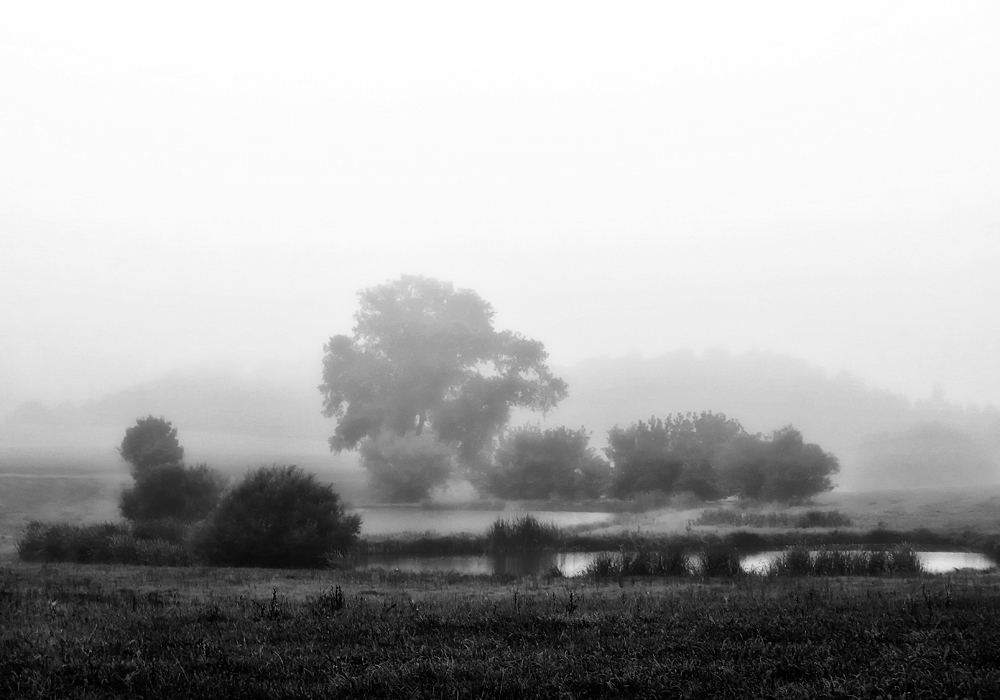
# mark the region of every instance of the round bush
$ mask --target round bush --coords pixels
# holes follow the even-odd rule
[[[209,521],[197,532],[195,545],[202,559],[217,565],[270,567],[279,568],[320,567],[324,565],[326,555],[347,550],[356,540],[361,524],[360,516],[346,514],[337,494],[330,485],[319,483],[312,474],[307,474],[294,465],[263,467],[248,473],[237,485],[223,496]]]
[[[134,486],[123,491],[120,500],[120,510],[124,518],[134,522],[151,521],[171,519],[183,522],[191,522],[206,517],[216,505],[222,490],[222,479],[204,464],[189,468],[181,464],[165,464],[147,468],[136,477]]]

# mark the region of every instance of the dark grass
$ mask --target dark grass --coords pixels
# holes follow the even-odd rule
[[[720,526],[762,528],[826,528],[849,527],[853,524],[851,518],[837,511],[810,510],[799,514],[784,512],[756,513],[724,508],[703,511],[697,519],[692,521],[692,525],[701,526]]]
[[[637,585],[556,581],[546,585],[515,584],[483,578],[402,577],[381,581],[359,572],[292,572],[252,570],[104,569],[99,567],[18,565],[0,572],[0,698],[192,697],[205,698],[411,697],[584,698],[611,697],[1000,697],[1000,580],[996,575],[917,579],[811,579],[747,577],[706,582],[676,579]]]
[[[661,552],[677,550],[696,553],[716,545],[739,554],[799,547],[813,550],[826,548],[889,549],[900,546],[917,547],[927,550],[950,550],[980,552],[995,560],[1000,559],[1000,536],[990,533],[940,533],[925,529],[897,531],[880,528],[866,532],[834,530],[770,532],[739,530],[721,536],[698,534],[651,535],[631,531],[597,535],[569,532],[527,516],[514,521],[498,520],[484,535],[413,533],[360,540],[346,555],[326,558],[322,565],[348,569],[352,562],[373,555],[428,556],[497,554],[549,550],[584,552]],[[187,527],[170,521],[133,526],[126,523],[106,523],[87,526],[31,522],[16,545],[21,561],[171,565],[183,566],[203,563],[192,549]]]
[[[555,524],[539,522],[532,514],[511,520],[499,519],[493,522],[486,534],[486,552],[491,553],[506,553],[549,550],[562,548],[563,532]]]
[[[598,579],[615,577],[650,576],[684,576],[690,574],[686,553],[683,548],[676,545],[654,550],[622,550],[616,553],[600,553],[585,569],[583,576]]]
[[[795,547],[787,550],[767,567],[767,574],[774,576],[843,576],[914,575],[922,573],[922,565],[914,548],[906,546],[899,546],[889,549],[854,550],[826,549],[812,552],[803,547]]]
[[[49,524],[33,521],[27,525],[17,547],[20,560],[28,562],[62,562],[167,566],[189,566],[196,563],[196,558],[187,546],[177,540],[177,525],[173,523],[150,523],[147,528],[135,528],[127,523],[104,523],[91,525]]]

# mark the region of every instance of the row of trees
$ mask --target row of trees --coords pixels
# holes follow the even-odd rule
[[[184,451],[177,438],[177,430],[168,421],[148,415],[127,430],[118,452],[129,465],[135,483],[121,494],[120,511],[138,532],[169,540],[179,540],[201,560],[218,565],[289,567],[321,565],[328,554],[347,550],[360,533],[360,516],[347,514],[331,486],[293,466],[263,467],[247,473],[241,481],[229,488],[224,478],[206,465],[187,466],[183,461]]]
[[[630,498],[643,493],[689,493],[707,501],[730,496],[757,500],[796,501],[833,488],[832,476],[840,470],[836,457],[805,441],[799,431],[790,426],[765,435],[747,433],[736,420],[708,412],[642,420],[627,428],[616,427],[609,432],[608,462],[590,446],[587,430],[562,427],[544,430],[530,425],[505,432],[498,440],[492,459],[467,475],[483,495],[516,500]],[[384,436],[361,447],[362,463],[368,468],[374,486],[386,501],[414,502],[425,498],[458,469],[453,449],[428,437]]]
[[[451,284],[412,275],[362,291],[352,336],[336,335],[325,346],[322,391],[325,415],[338,421],[329,445],[334,452],[357,449],[374,486],[384,500],[398,502],[420,501],[455,473],[470,479],[483,493],[517,499],[625,497],[648,491],[692,492],[705,499],[734,494],[749,498],[792,500],[832,488],[831,475],[839,471],[836,458],[815,445],[805,444],[799,432],[790,426],[766,436],[748,434],[737,421],[713,413],[655,418],[609,432],[608,462],[591,448],[586,430],[524,428],[506,431],[512,408],[520,407],[547,412],[568,394],[567,384],[550,372],[543,344],[512,332],[494,330],[492,306],[470,290],[456,290]]]

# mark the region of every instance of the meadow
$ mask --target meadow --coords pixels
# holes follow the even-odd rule
[[[810,569],[802,549],[846,540],[888,546],[922,537],[950,546],[981,548],[998,534],[995,492],[824,494],[810,504],[776,511],[774,505],[693,507],[683,503],[639,513],[617,512],[615,521],[566,531],[542,527],[529,533],[531,540],[581,550],[621,549],[583,577],[563,578],[557,570],[530,576],[471,576],[451,572],[411,573],[382,569],[277,570],[18,562],[13,544],[32,518],[80,524],[113,520],[124,474],[97,472],[73,475],[40,472],[0,476],[0,529],[6,537],[0,567],[0,698],[190,697],[609,697],[652,694],[700,697],[1000,697],[1000,575],[995,571],[928,575],[910,567],[903,548],[899,568],[889,570],[870,555],[847,557],[832,553]],[[516,549],[517,533],[499,525],[485,533],[397,533],[363,540],[369,551]],[[732,546],[782,546],[798,544],[781,566],[762,574],[741,574],[732,567]],[[723,543],[711,568],[681,573],[678,546],[710,542]]]
[[[666,695],[688,697],[1000,697],[1000,579],[997,574],[821,579],[751,576],[687,579],[656,578],[615,580],[408,575],[389,571],[295,571],[11,564],[0,569],[0,696],[7,698],[184,697],[598,697]]]

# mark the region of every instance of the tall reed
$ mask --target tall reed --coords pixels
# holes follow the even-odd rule
[[[564,539],[561,530],[552,523],[542,523],[530,514],[512,520],[498,519],[492,523],[486,535],[487,553],[508,553],[526,551],[535,551],[558,548]]]

